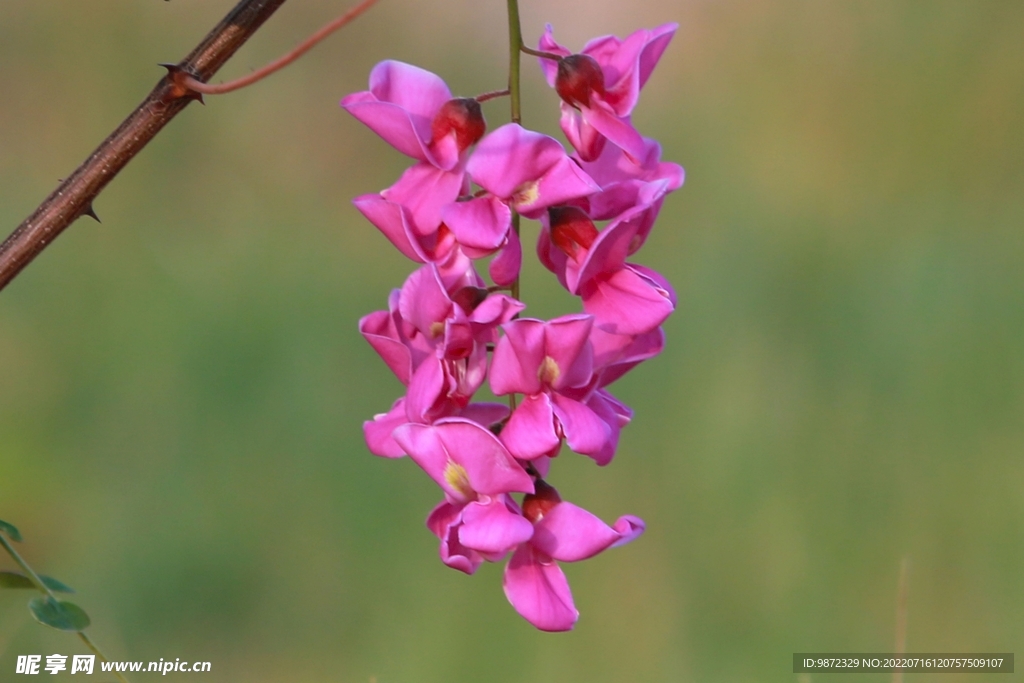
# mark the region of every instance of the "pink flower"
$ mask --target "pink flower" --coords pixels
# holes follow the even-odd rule
[[[530,493],[534,491],[533,480],[491,432],[474,422],[461,418],[446,418],[432,426],[409,424],[396,428],[394,439],[409,455],[445,491],[445,500],[428,516],[428,526],[441,540],[441,556],[445,564],[472,574],[483,559],[497,560],[513,548],[529,539],[533,532],[531,525],[522,517],[514,503],[506,494],[514,491]]]
[[[579,314],[560,317],[546,322],[533,319],[519,319],[501,326],[505,333],[496,345],[490,371],[491,390],[497,395],[520,393],[525,396],[501,432],[502,441],[516,457],[527,460],[557,453],[563,437],[574,451],[593,457],[607,452],[613,429],[587,404],[593,373],[593,351],[589,340],[593,323],[592,316]]]
[[[598,157],[607,138],[637,160],[644,157],[643,141],[628,119],[639,98],[639,91],[643,87],[677,29],[678,24],[667,24],[652,30],[640,30],[621,40],[611,35],[590,40],[580,54],[574,54],[554,41],[550,24],[537,45],[540,50],[563,56],[558,62],[541,58],[540,63],[549,84],[557,89],[563,101],[561,105],[561,128],[582,159],[589,161]]]
[[[351,94],[341,100],[341,106],[403,154],[443,170],[451,170],[457,165],[463,152],[483,136],[486,127],[479,105],[475,100],[463,98],[453,99],[450,90],[441,78],[430,72],[415,66],[392,60],[377,63],[371,72],[369,82],[370,90]]]
[[[522,517],[520,510],[511,497],[504,494],[464,503],[454,503],[444,500],[428,515],[427,526],[440,540],[440,556],[445,565],[472,575],[484,560],[499,562],[509,551],[530,538],[533,533],[533,526]]]
[[[640,335],[655,329],[673,312],[676,302],[674,290],[660,274],[643,266],[627,263],[625,259],[635,247],[642,221],[635,220],[647,207],[638,206],[623,214],[599,233],[591,220],[578,207],[561,207],[551,210],[538,240],[538,256],[570,292],[581,297],[584,310],[594,316],[596,326],[607,332],[624,335]]]
[[[492,293],[462,280],[453,281],[454,294],[450,294],[438,268],[429,263],[411,274],[401,290],[396,290],[389,298],[389,310],[376,312],[363,318],[359,330],[407,388],[407,395],[394,404],[388,413],[379,415],[364,424],[364,433],[371,452],[388,457],[396,457],[404,454],[390,436],[396,427],[407,422],[429,424],[441,418],[460,414],[484,380],[487,368],[487,345],[496,342],[498,325],[509,321],[524,308],[523,304],[503,294]]]
[[[486,126],[478,103],[474,99],[453,98],[444,81],[432,73],[411,65],[389,60],[377,64],[370,74],[370,90],[352,94],[341,100],[341,106],[401,152],[416,159],[418,163],[409,168],[393,186],[376,195],[364,195],[355,200],[357,208],[407,256],[421,262],[446,260],[453,245],[438,233],[441,223],[441,210],[468,189],[464,169],[467,150],[483,136]]]
[[[566,577],[555,561],[574,562],[593,557],[608,548],[629,543],[643,533],[645,526],[641,519],[629,515],[620,517],[611,527],[591,513],[570,503],[563,502],[554,488],[540,480],[535,483],[537,493],[525,496],[522,514],[534,525],[532,538],[518,547],[506,567],[503,584],[506,596],[515,609],[534,626],[543,631],[570,631],[579,617]]]

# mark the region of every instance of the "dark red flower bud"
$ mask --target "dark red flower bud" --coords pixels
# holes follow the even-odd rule
[[[602,69],[596,60],[588,55],[576,54],[559,59],[555,84],[555,88],[562,100],[574,107],[590,107],[591,93],[605,94],[604,75]]]
[[[549,222],[552,241],[565,253],[572,258],[576,258],[581,249],[588,250],[598,235],[598,231],[593,222],[582,209],[572,206],[559,206],[548,209]]]
[[[536,479],[535,484],[535,493],[526,495],[523,500],[522,508],[524,517],[532,523],[537,523],[554,507],[562,501],[556,489],[541,479]]]
[[[454,293],[451,297],[452,301],[459,306],[468,315],[472,313],[478,305],[484,301],[489,294],[488,290],[484,288],[469,286],[465,286]]]
[[[456,98],[445,103],[432,121],[432,140],[437,141],[454,131],[457,145],[460,152],[465,150],[482,138],[486,130],[486,125],[480,105],[474,98]]]

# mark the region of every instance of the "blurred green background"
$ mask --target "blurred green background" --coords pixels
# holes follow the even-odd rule
[[[423,521],[440,492],[411,462],[376,459],[364,449],[360,423],[389,405],[401,387],[356,332],[357,318],[380,307],[412,268],[350,205],[351,197],[391,185],[407,160],[337,108],[339,97],[364,88],[371,65],[386,57],[409,61],[439,73],[462,96],[502,88],[507,60],[504,2],[383,0],[378,8],[291,67],[254,87],[188,107],[95,202],[103,223],[77,222],[0,296],[0,517],[20,526],[28,561],[77,588],[95,640],[116,660],[211,660],[213,672],[167,678],[250,683],[336,681],[344,683],[790,681],[793,651],[892,651],[900,561],[910,557],[907,646],[910,651],[1024,651],[1024,5],[1016,0],[522,2],[523,31],[531,45],[551,21],[561,42],[578,49],[589,37],[677,21],[682,26],[645,91],[634,122],[688,170],[686,186],[670,198],[640,261],[668,275],[680,293],[666,352],[613,387],[637,411],[614,463],[606,470],[566,452],[551,476],[563,495],[610,520],[625,512],[645,517],[649,531],[639,542],[567,569],[582,619],[571,634],[536,633],[504,601],[499,565],[467,577],[443,566]],[[6,0],[0,6],[0,224],[6,236],[142,99],[162,73],[156,63],[179,60],[232,5],[231,0]],[[344,2],[292,0],[223,70],[217,80],[242,74],[276,57],[344,8]],[[77,640],[34,624],[24,608],[28,593],[0,593],[0,681],[13,680],[16,655],[84,652]],[[531,314],[549,317],[578,309],[531,256],[522,289]],[[557,100],[528,58],[524,62],[525,124],[555,134]],[[493,128],[507,120],[507,100],[484,108]]]

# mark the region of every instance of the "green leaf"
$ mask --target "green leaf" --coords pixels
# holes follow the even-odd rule
[[[0,531],[6,534],[10,538],[15,541],[20,542],[22,541],[22,537],[18,529],[13,525],[0,519]]]
[[[0,573],[0,588],[17,589],[34,588],[34,585],[29,578],[21,574],[14,572],[4,571]]]
[[[35,619],[42,624],[64,631],[77,632],[85,629],[91,622],[87,614],[79,607],[71,602],[63,601],[55,601],[48,597],[36,597],[29,602],[29,609]]]
[[[39,577],[46,587],[52,591],[58,593],[72,594],[76,592],[73,588],[54,578],[44,575],[40,575]]]
[[[4,571],[0,571],[0,588],[16,589],[35,588],[35,586],[27,576],[16,572]],[[74,593],[74,590],[62,582],[49,576],[40,575],[41,581],[52,591],[62,593]]]

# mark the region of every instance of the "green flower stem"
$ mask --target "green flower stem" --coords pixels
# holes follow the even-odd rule
[[[60,602],[52,591],[47,587],[36,573],[20,555],[2,533],[0,533],[0,543],[38,590],[56,603]],[[106,657],[83,631],[77,631],[78,638],[103,662],[109,661]],[[123,683],[130,683],[120,672],[114,671],[113,674]]]
[[[106,657],[83,631],[78,631],[77,634],[80,640],[88,647],[90,651],[94,653],[100,661],[105,662],[109,661]],[[130,683],[122,673],[116,671],[112,671],[116,678],[122,682],[120,683]]]
[[[509,42],[510,50],[509,73],[509,91],[511,103],[511,121],[517,124],[521,123],[520,55],[523,45],[520,24],[518,0],[507,0],[509,23]],[[518,276],[511,285],[511,296],[515,299],[520,300],[520,282]],[[512,226],[517,238],[520,234],[520,217],[513,209],[512,216]]]
[[[518,0],[507,0],[509,24],[509,46],[510,50],[509,73],[509,84],[508,88],[510,96],[511,122],[521,124],[520,54],[523,47],[518,4]],[[520,279],[517,275],[511,286],[511,297],[520,301]],[[513,209],[512,214],[512,227],[518,239],[520,233],[520,215]],[[513,412],[516,407],[516,394],[509,394],[509,401],[510,408]]]
[[[509,90],[511,98],[511,119],[513,123],[521,123],[520,63],[520,52],[523,47],[519,15],[518,0],[507,0],[509,23],[510,57],[509,70]]]

